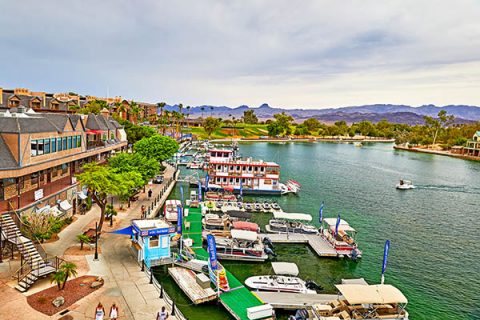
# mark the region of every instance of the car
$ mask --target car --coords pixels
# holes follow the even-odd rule
[[[158,184],[159,184],[163,183],[164,179],[165,178],[161,175],[157,175],[153,180],[153,183]]]

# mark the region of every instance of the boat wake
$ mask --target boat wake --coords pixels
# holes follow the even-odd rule
[[[447,192],[458,193],[475,194],[479,194],[480,196],[480,188],[471,187],[463,186],[440,185],[439,185],[415,185],[416,190],[417,189],[430,190]]]

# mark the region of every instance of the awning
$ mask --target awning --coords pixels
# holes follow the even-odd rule
[[[84,192],[77,192],[77,195],[79,199],[84,200],[88,197],[87,196]]]
[[[275,212],[274,212],[273,214],[275,219],[294,220],[304,221],[308,221],[308,222],[312,221],[312,216],[308,214],[298,213]]]
[[[240,221],[234,221],[233,224],[233,228],[235,229],[244,230],[255,231],[255,232],[259,230],[259,228],[258,224],[252,222]]]
[[[119,234],[124,235],[128,235],[130,236],[134,234],[132,226],[127,227],[122,229],[116,230],[107,233]]]
[[[294,263],[284,262],[272,262],[272,267],[276,275],[283,275],[298,276],[299,272],[298,266]]]
[[[340,223],[338,229],[340,231],[355,231],[355,229],[350,226],[349,225],[345,220],[341,219],[340,218]],[[337,218],[326,218],[325,217],[324,222],[331,227],[335,228],[337,220]]]
[[[360,304],[379,304],[402,303],[407,303],[408,301],[406,297],[396,288],[391,285],[373,285],[351,284],[336,285],[336,287],[343,296],[344,296],[348,303],[353,305]]]
[[[89,133],[90,135],[95,134],[101,134],[105,132],[101,130],[87,130],[86,132],[87,136]]]
[[[72,207],[72,205],[67,201],[69,200],[63,200],[59,205],[61,210],[66,211],[70,210]]]
[[[232,239],[233,238],[244,240],[253,241],[257,240],[258,235],[257,234],[256,232],[248,231],[244,230],[240,230],[232,229],[231,232]]]

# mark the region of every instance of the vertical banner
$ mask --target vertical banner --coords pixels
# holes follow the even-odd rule
[[[209,234],[207,236],[207,248],[209,255],[209,260],[212,271],[216,271],[218,267],[217,259],[216,248],[215,238],[213,235]]]
[[[240,188],[239,190],[240,196],[243,196],[243,180],[244,179],[240,178]]]
[[[383,262],[382,265],[381,283],[382,285],[384,282],[384,274],[386,270],[387,266],[389,250],[390,245],[390,241],[388,240],[386,240],[384,248]]]
[[[338,235],[338,231],[341,219],[340,214],[339,216],[338,214],[336,223],[335,228],[335,234],[333,235],[337,236]]]
[[[324,202],[322,201],[319,212],[319,223],[322,224],[323,220],[323,216]]]
[[[198,181],[198,199],[201,203],[202,199],[202,184],[200,178]]]
[[[182,185],[180,187],[181,203],[183,207],[184,204],[184,190]]]
[[[209,181],[209,175],[207,174],[205,178],[205,191],[208,191]]]
[[[182,234],[183,216],[182,212],[182,208],[181,206],[177,206],[177,232],[178,234]]]

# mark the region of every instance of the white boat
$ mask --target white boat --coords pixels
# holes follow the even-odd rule
[[[205,215],[205,216],[202,220],[203,229],[210,231],[211,230],[229,230],[232,222],[231,221],[229,216],[224,214],[221,218],[218,214],[210,214],[210,213]]]
[[[366,319],[373,320],[409,320],[409,314],[405,309],[408,301],[401,291],[392,285],[384,284],[377,285],[359,284],[341,284],[336,285],[340,298],[326,303],[322,303],[313,305],[312,310],[315,315],[315,319],[325,320],[338,319],[358,319],[362,320]]]
[[[270,257],[266,252],[265,247],[257,233],[252,231],[232,229],[231,232],[231,237],[223,237],[217,236],[215,239],[218,259],[231,260],[254,261],[265,261]],[[274,255],[273,251],[268,251]]]
[[[182,205],[180,200],[166,200],[164,208],[164,216],[167,221],[172,222],[177,222],[178,218],[177,207]]]
[[[245,285],[251,289],[260,291],[283,292],[309,294],[313,294],[317,293],[314,287],[314,282],[307,282],[297,277],[299,273],[298,267],[295,263],[283,262],[272,262],[272,267],[275,275],[268,275],[248,277],[245,281]]]
[[[312,216],[308,214],[298,213],[273,212],[274,219],[271,219],[266,227],[266,231],[270,233],[293,233],[314,234],[318,234],[318,228],[307,223],[312,221]]]
[[[414,189],[415,187],[412,182],[413,181],[405,180],[401,179],[399,183],[396,186],[397,189],[401,190],[405,190]]]
[[[341,219],[338,225],[338,231],[336,235],[335,231],[337,222],[337,218],[325,218],[322,223],[323,223],[327,226],[323,230],[322,237],[326,239],[337,252],[337,253],[341,255],[346,256],[354,260],[361,258],[362,252],[358,248],[356,241],[356,237],[357,231],[348,224],[345,220]]]

